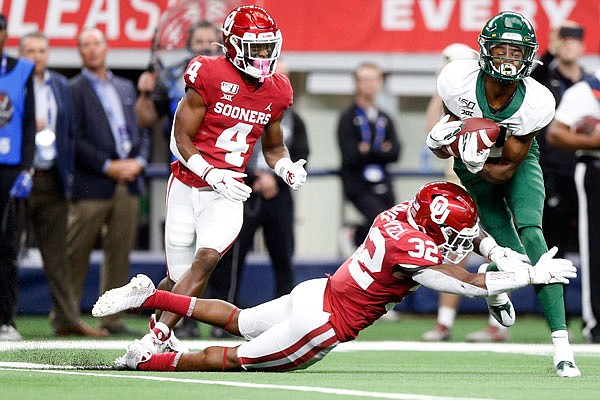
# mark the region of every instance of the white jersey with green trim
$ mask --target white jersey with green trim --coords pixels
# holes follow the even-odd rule
[[[555,109],[555,101],[553,96],[547,88],[532,78],[528,77],[520,81],[517,90],[507,106],[495,112],[491,110],[486,100],[483,76],[484,72],[480,68],[477,60],[457,60],[451,62],[444,67],[437,78],[437,91],[448,111],[462,119],[477,117],[488,118],[505,127],[507,140],[510,136],[524,136],[539,130],[549,124],[553,118]],[[502,153],[502,147],[493,147],[490,153],[490,157],[500,157]]]

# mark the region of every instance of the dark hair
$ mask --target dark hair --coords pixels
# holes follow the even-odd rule
[[[190,26],[187,31],[186,47],[188,51],[192,52],[191,45],[191,40],[194,32],[198,29],[209,28],[207,29],[212,29],[216,32],[217,40],[220,40],[219,29],[216,25],[211,22],[206,20],[202,20],[195,23]]]
[[[7,28],[7,22],[6,18],[4,14],[0,14],[0,29],[3,30]]]
[[[577,39],[582,40],[584,36],[584,28],[579,26],[564,26],[560,28],[559,33],[559,37],[563,38],[568,37],[574,38]]]

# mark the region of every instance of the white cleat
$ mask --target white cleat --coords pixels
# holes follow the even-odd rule
[[[581,376],[581,372],[575,364],[574,362],[570,361],[560,361],[556,366],[556,373],[558,377],[573,378]]]
[[[139,274],[132,278],[127,285],[117,288],[109,290],[102,295],[93,306],[92,313],[93,317],[101,317],[118,313],[118,312],[134,308],[139,308],[150,296],[156,292],[154,284],[150,278],[143,274]]]
[[[149,361],[153,354],[147,350],[140,340],[136,340],[127,347],[127,352],[122,356],[116,359],[114,364],[117,369],[127,369],[136,370],[139,364]]]
[[[501,294],[486,297],[486,301],[488,306],[489,313],[504,327],[510,327],[515,324],[516,317],[515,310],[513,305],[507,293],[499,293]]]

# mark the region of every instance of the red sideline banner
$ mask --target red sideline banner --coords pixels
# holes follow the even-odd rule
[[[541,47],[545,49],[551,28],[568,19],[577,21],[585,27],[587,53],[597,53],[600,34],[600,6],[597,0],[326,0],[260,0],[254,1],[198,0],[193,2],[201,5],[199,13],[195,17],[220,22],[235,3],[253,3],[264,6],[274,17],[280,26],[284,36],[284,50],[298,52],[436,52],[453,42],[462,42],[475,47],[477,35],[486,20],[501,10],[512,10],[522,12],[534,23]],[[119,48],[148,49],[155,30],[164,11],[183,2],[174,0],[0,0],[0,7],[8,22],[8,46],[17,46],[19,37],[34,30],[42,30],[50,39],[51,47],[76,48],[76,37],[84,26],[97,26],[105,32],[110,47]]]

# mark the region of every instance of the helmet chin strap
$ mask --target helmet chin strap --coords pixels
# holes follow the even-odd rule
[[[253,62],[253,66],[258,69],[260,70],[260,74],[259,81],[261,83],[263,83],[265,79],[269,72],[269,67],[270,61],[268,60],[254,60]]]

